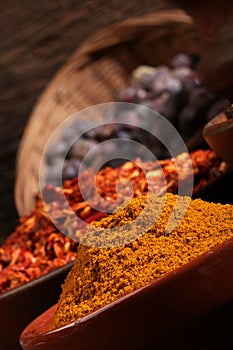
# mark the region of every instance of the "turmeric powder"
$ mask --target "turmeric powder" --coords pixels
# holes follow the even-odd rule
[[[99,242],[106,239],[115,241],[115,232],[107,229],[114,227],[120,227],[126,236],[130,235],[134,236],[134,232],[130,232],[130,224],[145,206],[148,196],[142,196],[133,200],[123,209],[91,225],[78,249],[76,261],[63,286],[54,321],[52,327],[57,328],[88,314],[145,285],[188,262],[196,257],[233,237],[233,205],[226,205],[210,203],[197,199],[191,201],[186,214],[174,231],[169,234],[165,233],[166,223],[171,215],[178,196],[168,194],[162,198],[151,195],[153,206],[149,211],[148,216],[157,216],[158,207],[165,201],[165,205],[159,217],[147,231],[135,240],[121,246],[115,246],[111,248],[98,248]],[[97,243],[95,247],[89,244]]]

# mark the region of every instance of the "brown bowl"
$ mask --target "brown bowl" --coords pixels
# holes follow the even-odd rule
[[[7,292],[0,294],[0,308],[1,312],[0,321],[0,348],[3,350],[13,350],[21,349],[18,338],[20,334],[27,324],[53,304],[57,302],[61,291],[60,287],[73,264],[74,263],[70,263],[26,284]]]
[[[218,155],[226,162],[231,169],[233,169],[233,119],[227,119],[227,117],[224,113],[220,113],[206,125],[203,131],[203,135],[206,141],[209,145],[216,153]]]
[[[230,239],[217,247],[150,284],[104,307],[61,328],[51,331],[51,325],[57,305],[55,305],[29,324],[20,337],[20,343],[24,350],[32,350],[36,349],[45,350],[75,350],[79,349],[86,350],[94,349],[99,350],[129,350],[140,349],[157,344],[163,336],[167,336],[171,333],[215,308],[233,299],[233,239]]]
[[[0,323],[0,334],[1,344],[0,348],[5,350],[20,349],[18,342],[18,338],[21,332],[27,324],[49,307],[57,302],[61,291],[60,287],[73,263],[69,263],[58,269],[8,292],[0,294],[0,308],[1,312]],[[193,195],[193,198],[202,198],[203,200],[224,203],[233,203],[232,170],[226,173],[221,175],[215,180],[204,188]]]

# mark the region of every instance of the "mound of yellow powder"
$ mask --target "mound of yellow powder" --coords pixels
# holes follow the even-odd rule
[[[233,237],[233,206],[210,203],[199,200],[191,200],[187,197],[179,197],[168,193],[165,197],[145,196],[134,199],[123,209],[102,220],[91,225],[78,249],[78,253],[75,263],[64,284],[55,317],[53,328],[57,328],[88,314],[113,301],[155,280],[168,272],[177,268],[228,239]],[[178,226],[170,233],[166,230],[168,221],[174,211],[174,206],[178,198],[180,201],[179,206],[175,213],[176,218],[182,217],[182,208],[188,204],[188,210]],[[140,219],[143,210],[145,212]],[[132,224],[137,220],[136,225]]]

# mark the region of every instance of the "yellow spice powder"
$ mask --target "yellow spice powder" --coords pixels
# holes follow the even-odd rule
[[[149,283],[184,264],[228,239],[233,237],[233,206],[205,202],[199,199],[190,201],[189,197],[179,197],[168,193],[165,197],[157,197],[153,195],[140,197],[131,201],[126,207],[118,212],[91,225],[78,249],[78,253],[75,263],[64,284],[52,328],[57,328],[88,314],[113,301]],[[167,222],[173,212],[177,199],[181,199],[180,204],[180,211],[184,205],[189,204],[186,214],[175,229],[170,234],[166,233]],[[144,217],[137,224],[151,227],[138,236],[137,226],[131,225],[143,210],[146,208]],[[102,248],[104,241],[109,246],[114,245],[110,248]],[[151,221],[153,217],[158,219],[151,225]],[[121,233],[127,238],[126,244]],[[110,230],[118,226],[119,230]],[[150,202],[148,206],[148,198],[150,198]]]

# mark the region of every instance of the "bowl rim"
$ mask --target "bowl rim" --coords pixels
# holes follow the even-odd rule
[[[24,329],[20,336],[20,342],[21,346],[25,345],[38,344],[45,341],[48,342],[58,340],[60,333],[64,337],[77,333],[78,329],[87,323],[88,327],[88,321],[93,321],[93,319],[100,317],[107,312],[122,304],[132,301],[134,297],[140,297],[149,292],[164,286],[166,287],[172,283],[177,277],[180,278],[189,272],[191,273],[197,269],[201,269],[202,267],[206,270],[210,264],[216,263],[216,258],[222,257],[229,249],[232,250],[233,244],[233,237],[229,238],[221,243],[198,256],[192,259],[188,262],[156,279],[144,286],[126,295],[121,297],[110,303],[98,309],[83,317],[78,318],[74,321],[55,329],[51,329],[51,328],[44,332],[38,332],[38,328],[33,330],[33,325],[41,320],[46,316],[49,315],[50,319],[50,328],[51,326],[51,319],[54,318],[55,312],[58,304],[54,305],[36,318]],[[43,325],[46,325],[46,320]]]
[[[203,136],[206,137],[214,135],[219,134],[230,131],[233,127],[233,119],[228,119],[224,112],[217,114],[214,118],[207,123],[203,129]]]
[[[70,269],[73,265],[75,261],[64,264],[64,265],[54,269],[32,280],[21,285],[4,292],[0,293],[0,303],[4,301],[6,299],[15,297],[15,293],[22,294],[29,288],[37,288],[37,285],[43,282],[43,283],[48,282],[51,278],[55,277],[60,274],[63,270],[65,271]]]

